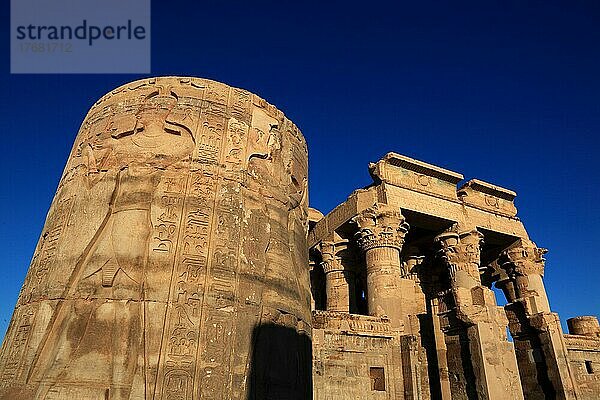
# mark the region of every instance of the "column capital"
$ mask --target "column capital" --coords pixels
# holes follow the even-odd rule
[[[453,283],[456,279],[456,275],[457,271],[464,271],[473,279],[478,282],[480,281],[479,273],[481,245],[483,241],[483,236],[477,229],[473,229],[461,232],[455,227],[435,237],[435,241],[439,247],[438,254],[440,258],[449,268],[450,278]]]
[[[411,246],[406,251],[405,257],[402,261],[401,266],[401,278],[414,280],[417,281],[419,280],[419,270],[425,258],[425,257],[417,247]]]
[[[544,276],[545,260],[544,256],[549,250],[537,247],[535,243],[527,239],[520,239],[515,245],[503,251],[498,258],[498,264],[506,272],[509,277],[514,279],[517,276],[537,275]]]
[[[348,268],[348,264],[352,264],[353,256],[351,249],[349,247],[350,244],[348,240],[338,240],[336,241],[323,241],[318,244],[317,249],[321,254],[322,260],[321,265],[325,273],[336,271],[351,271],[353,268]]]
[[[364,252],[377,247],[391,247],[400,250],[404,242],[404,238],[410,227],[399,210],[385,204],[377,203],[371,207],[364,210],[351,220],[359,227],[355,237],[358,245]]]

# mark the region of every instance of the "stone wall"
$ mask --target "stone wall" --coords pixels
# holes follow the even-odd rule
[[[565,335],[566,346],[568,351],[568,356],[573,376],[577,383],[578,391],[577,398],[581,400],[594,400],[600,398],[600,327],[597,318],[592,316],[573,317],[567,321],[570,334]]]
[[[314,395],[316,399],[338,400],[355,399],[392,399],[403,398],[403,389],[399,337],[393,330],[388,319],[336,312],[314,311],[313,316],[313,373]]]
[[[577,383],[578,389],[578,395],[577,399],[584,400],[597,400],[600,396],[600,339],[596,339],[577,335],[565,335],[566,343],[571,370]]]

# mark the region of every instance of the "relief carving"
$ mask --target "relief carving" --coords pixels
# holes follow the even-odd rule
[[[399,210],[395,210],[386,205],[381,204],[377,204],[371,207],[352,219],[358,227],[356,238],[358,244],[365,252],[373,248],[380,247],[391,247],[400,250],[404,242],[404,238],[410,227]]]
[[[189,400],[193,398],[244,399],[258,388],[251,383],[252,366],[257,364],[253,338],[260,323],[284,327],[294,338],[310,336],[310,294],[307,268],[307,161],[306,144],[299,130],[273,106],[249,92],[199,78],[163,77],[140,80],[114,90],[95,103],[81,126],[19,300],[0,358],[0,398],[66,400],[96,398],[107,400],[141,399]],[[304,354],[302,358],[286,357],[275,359],[274,370],[286,370],[289,364],[309,383],[311,359]],[[280,390],[298,392],[298,375],[289,375]]]

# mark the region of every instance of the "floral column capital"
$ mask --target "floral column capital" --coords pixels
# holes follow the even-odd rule
[[[353,218],[353,222],[358,226],[358,230],[355,236],[358,246],[365,252],[371,249],[379,247],[391,247],[400,250],[404,243],[404,238],[409,229],[409,226],[399,209],[396,209],[384,204],[378,203],[369,208],[364,210],[358,215]]]

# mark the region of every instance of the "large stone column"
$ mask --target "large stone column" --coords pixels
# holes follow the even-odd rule
[[[508,303],[505,308],[509,321],[509,328],[514,341],[521,380],[526,400],[553,398],[565,400],[576,398],[577,385],[570,370],[567,351],[558,314],[551,312],[542,278],[544,273],[546,249],[538,248],[531,240],[521,239],[499,255],[498,262],[506,277],[500,284],[507,296]]]
[[[353,276],[354,272],[349,269],[347,263],[343,261],[344,254],[348,249],[348,241],[338,241],[336,242],[322,242],[320,248],[322,259],[322,266],[325,273],[326,299],[326,311],[344,312],[349,314],[354,294]]]
[[[365,254],[367,273],[367,293],[369,314],[375,316],[388,316],[393,327],[400,327],[403,322],[403,317],[406,313],[402,310],[400,284],[401,265],[400,254],[404,241],[404,237],[409,227],[400,211],[384,204],[377,204],[353,218],[358,227],[356,239],[359,246]]]
[[[448,269],[449,284],[452,295],[453,304],[448,305],[448,312],[444,315],[449,373],[452,377],[450,384],[453,399],[465,399],[474,397],[486,399],[524,399],[516,369],[516,358],[512,344],[508,342],[506,332],[507,320],[501,308],[496,305],[494,293],[488,288],[482,286],[480,275],[480,248],[483,235],[475,229],[461,230],[459,226],[438,236],[436,241],[440,247],[439,256]]]
[[[301,133],[283,113],[254,94],[213,81],[186,77],[163,77],[136,81],[118,88],[101,98],[91,109],[81,126],[53,201],[0,354],[0,398],[15,400],[48,399],[247,399],[311,399],[311,323],[307,244],[307,146]]]
[[[506,291],[508,302],[520,301],[526,306],[528,314],[534,314],[540,312],[551,312],[543,280],[545,265],[544,255],[547,253],[547,249],[537,247],[533,242],[521,238],[516,245],[504,251],[499,258],[500,267],[504,270],[508,277],[513,291]]]
[[[440,246],[440,256],[447,266],[452,290],[465,289],[471,289],[475,287],[481,286],[481,281],[479,269],[480,265],[480,247],[483,239],[483,235],[475,229],[464,231],[450,230],[437,236],[436,241]]]

